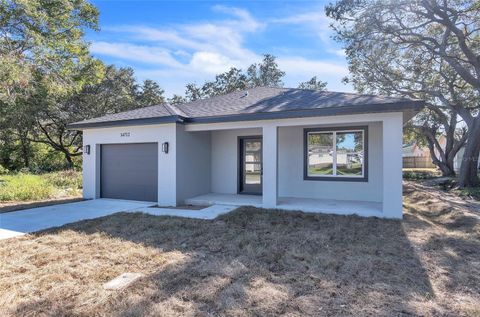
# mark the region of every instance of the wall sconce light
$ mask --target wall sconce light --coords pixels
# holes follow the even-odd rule
[[[84,151],[88,156],[90,153],[90,145],[85,145],[84,147]]]
[[[164,142],[163,144],[162,142],[162,152],[166,153],[167,154],[169,150],[169,144],[168,142]]]

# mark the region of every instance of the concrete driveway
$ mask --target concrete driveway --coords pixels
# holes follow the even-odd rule
[[[155,205],[155,203],[122,200],[106,199],[97,199],[44,207],[35,208],[12,212],[4,213],[0,213],[0,240],[9,238],[53,227],[61,226],[65,224],[87,219],[91,219],[104,216],[118,212],[139,210],[140,209]]]

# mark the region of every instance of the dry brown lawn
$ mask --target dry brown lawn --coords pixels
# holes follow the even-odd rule
[[[270,211],[252,208],[242,208],[213,221],[196,220],[123,213],[94,220],[80,222],[37,234],[0,242],[0,316],[238,316],[476,316],[480,316],[480,220],[478,203],[464,201],[450,194],[408,181],[405,185],[405,218],[403,222],[380,219]],[[124,272],[141,272],[146,276],[124,291],[105,291],[101,285]]]

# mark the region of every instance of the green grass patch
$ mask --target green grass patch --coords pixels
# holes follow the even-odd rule
[[[47,182],[47,180],[38,175],[19,174],[17,175],[5,175],[0,177],[0,201],[16,201],[37,200],[51,198],[54,194],[56,188]]]
[[[333,167],[330,165],[328,166],[312,167],[311,165],[309,168],[309,175],[333,175]]]
[[[419,168],[413,169],[415,168],[410,168],[408,169],[403,169],[403,178],[407,180],[421,180],[434,178],[439,177],[441,176],[441,172],[439,170],[435,169],[423,169]]]
[[[0,175],[0,201],[22,201],[41,200],[51,198],[57,198],[74,196],[78,196],[81,192],[82,184],[81,173],[74,171],[63,171],[61,172],[51,173],[39,175],[20,173],[16,174]]]
[[[480,187],[469,187],[465,188],[459,188],[455,189],[455,190],[459,196],[464,197],[472,198],[478,200],[480,200]]]

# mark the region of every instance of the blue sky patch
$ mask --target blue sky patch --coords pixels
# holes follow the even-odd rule
[[[216,74],[223,72],[234,66],[245,70],[250,64],[260,61],[265,52],[276,56],[281,69],[286,72],[285,87],[296,87],[299,82],[308,80],[313,76],[328,82],[328,89],[335,91],[353,91],[352,86],[341,84],[341,79],[348,74],[347,65],[342,47],[331,39],[332,32],[329,26],[330,20],[325,16],[324,9],[326,2],[302,1],[103,1],[92,1],[100,10],[100,32],[87,32],[87,38],[91,43],[91,50],[94,55],[107,63],[134,68],[138,80],[153,79],[159,83],[169,97],[173,94],[184,94],[186,84],[192,82],[201,85],[204,81],[213,79]]]

